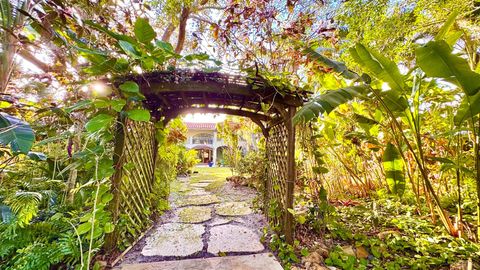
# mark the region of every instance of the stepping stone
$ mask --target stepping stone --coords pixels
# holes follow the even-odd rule
[[[206,179],[204,180],[199,180],[198,183],[209,183],[217,181],[218,180],[210,179]]]
[[[203,189],[194,189],[184,195],[190,196],[207,195],[211,194],[211,193],[206,191]]]
[[[196,270],[223,270],[227,269],[232,270],[283,270],[283,268],[271,253],[261,253],[263,254],[258,254],[237,256],[190,259],[175,261],[167,261],[147,263],[127,264],[122,265],[115,269],[128,270],[156,270],[160,269],[165,270],[177,270],[181,269]]]
[[[260,241],[260,237],[252,230],[248,228],[242,226],[234,225],[227,225],[229,224],[212,227],[210,230],[210,236],[208,242],[208,247],[207,251],[213,254],[217,254],[220,252],[259,252],[264,250],[264,246]]]
[[[231,222],[231,219],[221,218],[216,218],[208,225],[213,226],[221,225]]]
[[[236,218],[232,220],[239,223],[245,224],[245,220],[240,217]]]
[[[223,216],[239,216],[248,215],[252,213],[252,209],[249,207],[247,203],[243,202],[226,202],[220,204],[215,207],[216,214]]]
[[[181,207],[181,206],[194,205],[206,205],[214,203],[218,203],[219,201],[218,197],[215,195],[209,194],[211,195],[205,195],[193,196],[187,197],[177,201],[177,205]]]
[[[197,206],[191,206],[180,209],[178,214],[180,222],[185,223],[199,223],[204,222],[211,219],[212,218],[211,213],[211,208],[207,207]]]
[[[202,235],[205,233],[205,226],[197,224],[167,223],[158,227],[146,240],[146,244],[142,250],[141,254],[144,256],[173,256],[182,257],[191,255],[202,251],[203,247]]]
[[[211,183],[207,182],[200,182],[192,184],[189,186],[203,188],[209,185]]]

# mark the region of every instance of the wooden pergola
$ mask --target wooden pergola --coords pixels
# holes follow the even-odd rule
[[[278,207],[279,216],[270,217],[282,230],[288,242],[293,243],[293,217],[287,210],[293,207],[293,194],[296,175],[295,168],[295,131],[292,120],[297,108],[302,105],[307,93],[296,90],[280,89],[261,77],[249,77],[216,73],[208,73],[193,71],[163,71],[126,77],[114,83],[118,85],[126,81],[135,81],[140,87],[141,93],[145,96],[144,107],[150,110],[154,122],[163,120],[164,124],[182,114],[189,113],[218,113],[248,117],[260,127],[266,139],[266,157],[268,161],[265,183],[265,207],[274,202]],[[123,118],[118,130],[114,160],[116,168],[123,168],[123,164],[134,163],[134,167],[127,170],[120,169],[113,177],[112,184],[114,197],[114,220],[118,221],[120,214],[136,212],[136,218],[130,218],[130,222],[142,223],[148,217],[137,215],[148,204],[145,200],[152,188],[157,147],[152,123],[135,122]],[[149,186],[140,194],[132,194],[131,191],[145,185]],[[112,236],[106,246],[112,246],[118,240]],[[126,203],[127,200],[139,201],[133,204]],[[146,170],[142,163],[151,163]],[[144,155],[138,153],[150,152]]]

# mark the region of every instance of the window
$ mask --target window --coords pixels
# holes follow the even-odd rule
[[[213,144],[213,134],[206,133],[202,133],[200,134],[194,135],[192,139],[192,143],[195,144]]]

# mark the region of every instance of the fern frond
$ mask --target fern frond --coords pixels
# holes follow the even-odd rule
[[[32,218],[38,214],[38,207],[41,202],[43,198],[42,194],[38,192],[22,191],[18,191],[11,197],[7,198],[5,202],[11,208],[12,212],[16,215],[18,224],[22,227],[30,222]]]

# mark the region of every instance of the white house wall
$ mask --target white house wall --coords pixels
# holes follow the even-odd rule
[[[189,129],[187,132],[187,140],[185,144],[185,145],[187,149],[191,149],[198,146],[206,146],[212,148],[212,155],[213,161],[216,166],[217,158],[217,149],[220,147],[225,147],[226,145],[222,139],[218,138],[217,133],[217,131],[211,130],[206,130],[202,129],[198,130],[194,129]],[[193,144],[193,137],[202,133],[213,134],[213,144]],[[244,148],[247,146],[247,142],[242,140],[239,140],[239,146]]]

